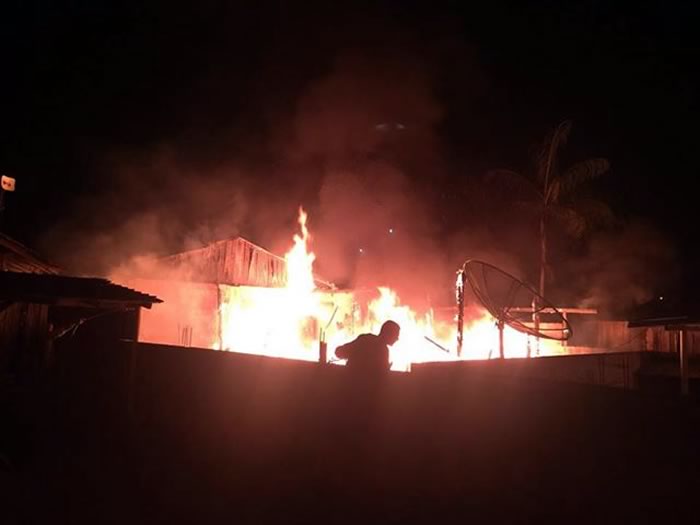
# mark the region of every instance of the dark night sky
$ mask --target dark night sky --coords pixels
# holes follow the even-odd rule
[[[18,190],[10,199],[4,229],[31,245],[55,223],[71,213],[73,202],[106,184],[95,163],[114,150],[147,150],[165,142],[214,163],[222,151],[243,150],[251,157],[266,156],[261,146],[277,120],[290,115],[306,86],[327,71],[335,56],[346,48],[383,46],[395,31],[418,46],[445,48],[436,64],[436,92],[445,113],[438,129],[450,170],[443,183],[447,189],[465,175],[500,166],[526,167],[529,152],[558,121],[570,117],[576,124],[567,152],[572,158],[607,157],[614,168],[596,189],[623,218],[642,217],[659,227],[677,246],[687,278],[700,258],[695,240],[696,193],[690,191],[698,169],[695,160],[698,45],[694,31],[698,17],[688,2],[640,2],[616,6],[609,1],[543,2],[526,8],[522,2],[484,2],[470,6],[463,2],[394,2],[378,7],[327,5],[217,2],[111,2],[97,1],[48,2],[24,0],[5,3],[0,21],[2,52],[0,171],[17,178]]]

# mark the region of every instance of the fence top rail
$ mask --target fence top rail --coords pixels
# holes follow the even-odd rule
[[[581,314],[594,315],[598,314],[598,310],[594,308],[577,308],[557,307],[557,310],[562,313],[570,314]],[[508,310],[512,312],[523,313],[533,313],[534,311],[532,307],[513,307]],[[544,308],[538,311],[545,314],[550,313],[555,313],[553,308]]]
[[[684,324],[682,325],[666,325],[665,328],[666,331],[679,331],[696,332],[700,332],[700,325],[696,324]]]
[[[700,317],[696,316],[675,316],[673,317],[663,317],[653,318],[631,321],[628,322],[628,327],[631,328],[647,327],[662,326],[668,327],[689,326],[698,326],[700,323]]]
[[[569,308],[565,307],[557,307],[557,310],[562,313],[596,315],[598,314],[598,310],[594,308],[577,308],[573,307]],[[509,312],[522,313],[533,313],[533,307],[513,307],[508,309]],[[539,313],[548,314],[555,313],[554,308],[544,308],[539,310]],[[435,307],[435,310],[452,310],[456,309],[456,306]]]

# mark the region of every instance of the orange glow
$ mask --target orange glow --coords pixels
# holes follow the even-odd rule
[[[214,348],[239,352],[314,361],[318,360],[320,332],[324,330],[330,361],[334,360],[334,348],[353,339],[359,334],[369,332],[377,333],[382,323],[390,318],[401,325],[401,338],[390,350],[393,370],[408,371],[412,363],[435,361],[457,360],[456,350],[456,324],[453,318],[437,319],[433,311],[418,313],[406,305],[402,305],[395,291],[382,287],[370,292],[321,290],[316,287],[313,274],[314,253],[309,250],[311,238],[307,225],[307,213],[299,208],[299,232],[294,235],[292,247],[285,256],[287,267],[287,285],[283,288],[265,288],[219,285],[220,315],[219,334],[213,334]],[[465,321],[463,353],[461,359],[486,359],[498,357],[498,332],[493,318],[486,311],[480,310]],[[534,356],[535,340],[506,326],[504,333],[505,357],[526,357],[529,343]],[[565,349],[558,342],[540,340],[540,355],[563,354]]]

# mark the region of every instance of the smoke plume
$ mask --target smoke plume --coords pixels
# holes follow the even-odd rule
[[[206,155],[185,146],[204,142],[181,140],[151,150],[106,152],[93,167],[100,177],[91,192],[67,204],[72,213],[46,233],[42,247],[67,270],[82,274],[152,273],[158,270],[158,257],[240,235],[282,256],[290,248],[300,204],[307,210],[319,277],[345,287],[391,286],[404,300],[416,306],[452,302],[454,273],[467,257],[481,258],[531,282],[537,274],[537,231],[513,212],[505,195],[493,195],[478,184],[478,173],[461,172],[451,163],[441,127],[450,109],[440,97],[445,80],[434,66],[432,51],[410,53],[398,44],[365,51],[358,49],[339,54],[293,98],[293,106],[265,116],[268,127],[230,151],[231,140],[219,139],[222,148]],[[634,224],[623,231],[599,234],[591,239],[585,256],[560,257],[565,277],[552,290],[573,303],[602,306],[643,301],[669,274],[672,250],[658,233]],[[232,124],[236,138],[246,135]]]
[[[620,312],[627,308],[647,302],[664,287],[672,284],[679,274],[674,247],[658,230],[647,224],[640,222],[633,222],[620,230],[602,233],[591,239],[586,255],[570,262],[571,288],[575,290],[581,307],[596,307],[605,312]]]

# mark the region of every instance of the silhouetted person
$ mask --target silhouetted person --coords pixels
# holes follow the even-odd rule
[[[400,327],[395,321],[386,321],[382,326],[379,335],[369,334],[361,334],[354,340],[346,344],[337,347],[335,351],[336,356],[341,359],[347,359],[347,366],[354,370],[363,370],[368,372],[387,371],[391,368],[391,363],[389,359],[389,347],[393,345],[399,338],[400,332]]]

